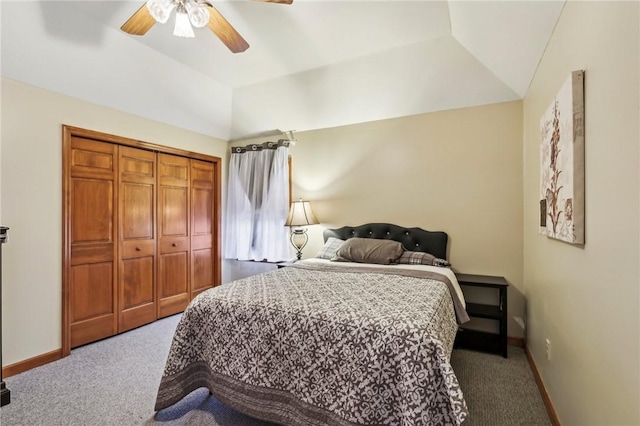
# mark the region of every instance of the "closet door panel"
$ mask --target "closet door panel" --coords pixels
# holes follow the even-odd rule
[[[176,314],[175,313],[182,312],[189,302],[187,265],[188,253],[182,252],[165,254],[161,258],[159,271],[160,279],[164,284],[160,290],[160,299],[162,302],[160,309],[160,317]]]
[[[79,346],[95,340],[97,336],[109,336],[113,334],[113,308],[114,304],[113,295],[113,277],[112,273],[113,265],[111,261],[103,263],[91,263],[72,267],[70,273],[70,296],[71,304],[70,315],[72,338],[72,346]]]
[[[195,245],[195,249],[211,248],[212,244],[212,207],[213,189],[196,188],[192,188],[192,206],[193,216],[192,239],[192,245]]]
[[[68,290],[70,343],[73,347],[116,334],[117,329],[116,268],[117,239],[115,234],[117,215],[115,208],[117,196],[117,146],[81,137],[72,137],[70,141],[68,171],[68,213],[69,271]]]
[[[71,312],[71,318],[74,323],[91,319],[91,318],[111,314],[113,302],[112,295],[112,271],[110,263],[95,263],[76,266],[71,269],[71,297],[73,301]]]
[[[140,258],[141,257],[154,256],[156,251],[155,242],[153,241],[126,241],[121,246],[120,250],[124,259]]]
[[[89,263],[110,262],[113,260],[114,243],[98,243],[97,244],[83,245],[76,245],[71,248],[71,256],[70,265],[72,266],[81,265]]]
[[[73,244],[93,244],[105,242],[113,244],[113,216],[114,187],[112,181],[86,178],[74,178],[72,182],[72,190],[73,210],[72,219],[73,223],[71,240]]]
[[[191,159],[191,210],[192,214],[191,229],[191,251],[192,279],[191,296],[192,298],[201,292],[216,285],[214,281],[215,274],[213,221],[214,215],[214,188],[215,176],[213,163]]]
[[[119,304],[121,308],[119,318],[119,333],[157,320],[157,296],[155,284],[156,278],[156,218],[156,156],[155,152],[121,146],[119,156],[120,182],[120,195],[119,199],[120,221]]]
[[[124,241],[141,240],[153,240],[155,232],[154,228],[155,222],[154,214],[155,212],[155,182],[140,184],[122,181],[121,200],[124,204],[124,210],[125,214],[122,217],[122,237]]]
[[[194,297],[199,293],[215,285],[213,271],[214,267],[213,262],[213,253],[211,249],[201,249],[193,252],[193,297]]]
[[[165,185],[161,185],[162,219],[162,237],[188,237],[188,187],[176,187]]]
[[[190,300],[190,234],[189,159],[182,157],[165,154],[158,154],[158,207],[159,245],[158,292],[159,296],[158,317],[168,316],[184,310]]]
[[[133,286],[129,286],[124,289],[123,306],[131,308],[151,303],[153,303],[154,298],[153,273],[154,266],[153,257],[149,256],[136,259],[131,259],[123,261],[123,273],[125,282],[138,282],[140,285]]]
[[[136,259],[127,259],[122,262],[121,277],[121,282],[128,283],[125,287],[121,289],[121,294],[123,310],[120,317],[119,331],[122,332],[151,322],[156,319],[156,310],[154,280],[155,272],[154,257],[149,256]]]

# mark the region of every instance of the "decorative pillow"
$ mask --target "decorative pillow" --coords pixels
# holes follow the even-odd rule
[[[316,256],[316,258],[331,260],[332,257],[334,257],[336,252],[345,241],[333,237],[329,237],[325,243],[323,247]]]
[[[404,250],[401,243],[396,241],[380,239],[360,238],[356,238],[349,239],[343,243],[331,260],[334,261],[343,261],[376,264],[392,264],[401,255]]]
[[[444,259],[438,258],[429,253],[423,252],[408,251],[404,251],[401,256],[397,259],[395,263],[400,264],[420,264],[425,265],[436,266],[449,267],[450,263]]]

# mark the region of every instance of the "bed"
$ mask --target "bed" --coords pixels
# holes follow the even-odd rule
[[[380,223],[324,230],[325,245],[317,258],[297,262],[289,266],[237,281],[203,292],[190,303],[177,326],[157,395],[155,411],[167,408],[198,388],[205,387],[221,402],[252,417],[285,425],[459,425],[467,418],[468,412],[458,381],[449,362],[458,325],[467,320],[462,294],[452,271],[447,267],[417,264],[362,263],[357,250],[373,245],[401,247],[402,258],[430,257],[446,264],[447,233]]]

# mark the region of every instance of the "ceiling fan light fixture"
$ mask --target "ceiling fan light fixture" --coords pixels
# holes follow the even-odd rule
[[[189,18],[186,12],[178,9],[176,13],[175,25],[173,35],[180,37],[191,38],[195,37]]]
[[[246,51],[250,46],[244,39],[210,2],[211,0],[146,0],[128,20],[121,26],[121,30],[126,33],[137,36],[145,35],[156,23],[166,24],[175,9],[176,18],[173,35],[192,38],[195,37],[193,28],[208,27],[232,53],[240,53]],[[294,0],[255,0],[286,4],[290,4]]]
[[[150,14],[156,22],[163,24],[167,22],[172,11],[175,6],[174,0],[149,0],[146,4],[148,10]]]
[[[207,25],[209,21],[210,15],[207,7],[201,4],[198,4],[191,0],[185,1],[185,7],[191,23],[195,28],[201,28]]]

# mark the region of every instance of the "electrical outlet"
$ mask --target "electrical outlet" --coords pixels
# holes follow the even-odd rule
[[[545,339],[545,349],[547,361],[551,359],[551,342],[549,339]]]

